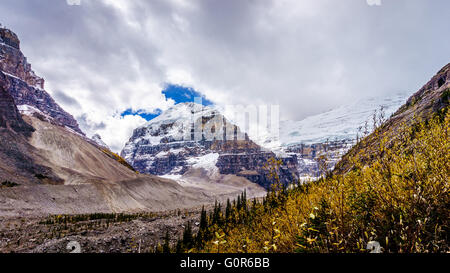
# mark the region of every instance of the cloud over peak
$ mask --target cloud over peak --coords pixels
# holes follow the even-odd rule
[[[445,0],[436,1],[414,0],[383,1],[381,6],[369,6],[365,0],[336,1],[332,0],[278,0],[256,1],[229,0],[225,1],[137,0],[82,0],[80,6],[70,6],[63,0],[4,0],[0,9],[2,23],[17,33],[22,41],[22,48],[37,74],[45,78],[48,90],[63,107],[76,117],[88,135],[99,133],[107,144],[118,151],[131,134],[132,129],[146,121],[141,116],[119,115],[128,109],[153,112],[157,109],[166,109],[175,103],[162,93],[167,83],[181,85],[194,88],[218,105],[237,104],[280,104],[282,119],[298,119],[327,110],[347,101],[366,96],[408,90],[412,93],[441,67],[449,61],[450,38],[445,31],[450,3]]]

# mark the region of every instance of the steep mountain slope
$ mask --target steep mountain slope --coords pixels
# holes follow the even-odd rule
[[[7,28],[0,27],[0,69],[6,76],[9,84],[5,87],[14,100],[17,106],[26,105],[34,107],[53,119],[55,123],[62,126],[66,126],[78,133],[84,135],[80,129],[76,120],[69,114],[62,109],[44,89],[44,79],[37,76],[32,69],[26,58],[20,50],[20,42],[16,34]]]
[[[201,156],[211,153],[210,149],[213,145],[215,149],[221,149],[225,151],[236,150],[259,150],[259,146],[248,140],[247,136],[240,132],[239,128],[226,122],[225,118],[212,108],[207,106],[204,107],[194,103],[181,103],[165,111],[159,116],[140,127],[134,130],[133,135],[120,154],[137,169],[142,172],[161,175],[166,174],[177,174],[186,172],[187,157]],[[232,128],[223,130],[225,125]],[[236,142],[231,142],[227,140],[234,140],[235,138]],[[208,122],[209,130],[205,127]],[[210,131],[214,132],[207,135]],[[227,130],[229,135],[226,136]],[[222,141],[225,137],[226,141]]]
[[[16,187],[0,189],[0,215],[6,216],[21,215],[70,214],[105,212],[120,212],[159,211],[188,208],[234,196],[241,191],[236,189],[226,192],[182,186],[171,180],[149,175],[138,174],[112,158],[98,147],[87,141],[81,136],[65,128],[47,122],[35,116],[24,116],[24,120],[33,125],[35,131],[26,144],[29,149],[25,149],[25,155],[35,164],[42,167],[46,172],[39,171],[35,167],[34,180],[25,180],[19,181],[13,177],[9,181],[20,184]],[[22,170],[15,170],[15,174],[23,174]],[[10,141],[15,144],[15,139]]]
[[[243,133],[238,126],[231,123],[215,108],[192,103],[181,103],[174,106],[146,124],[134,130],[133,134],[121,154],[134,168],[141,172],[159,175],[183,175],[191,169],[203,169],[207,172],[192,172],[200,175],[204,173],[213,181],[218,180],[214,176],[229,175],[240,176],[267,188],[271,181],[268,172],[264,167],[270,158],[277,157],[274,153],[261,147],[248,138],[247,134]],[[280,170],[281,181],[286,183],[296,179],[296,157],[284,157],[283,160],[286,167]]]
[[[191,207],[236,195],[244,188],[234,188],[224,192],[213,189],[205,190],[188,186],[183,186],[171,180],[149,175],[139,174],[121,158],[102,145],[84,136],[74,119],[56,104],[52,98],[43,89],[43,80],[35,76],[19,48],[20,43],[15,34],[8,30],[0,29],[1,45],[0,67],[4,72],[0,72],[0,184],[0,216],[63,214],[109,212],[159,211]]]
[[[342,173],[350,170],[353,166],[349,159],[365,150],[366,155],[361,158],[362,161],[371,161],[371,155],[366,153],[371,150],[376,151],[380,144],[380,135],[390,139],[387,145],[396,141],[399,128],[404,125],[411,126],[421,121],[425,121],[430,119],[437,114],[445,117],[445,113],[441,113],[442,109],[448,110],[450,94],[450,64],[446,64],[427,84],[425,84],[420,90],[410,97],[404,105],[394,113],[390,119],[386,122],[374,133],[370,135],[353,147],[343,158],[336,167],[336,173]]]
[[[36,150],[28,143],[28,139],[35,129],[25,122],[18,110],[11,95],[6,91],[4,87],[6,83],[6,76],[0,71],[0,160],[0,183],[7,181],[21,184],[30,181],[34,183],[39,183],[39,180],[35,177],[36,173],[45,173],[50,176],[48,169],[35,163],[30,156],[30,152]]]
[[[1,182],[7,181],[15,187],[0,188],[0,216],[31,215],[113,212],[155,211],[195,206],[227,197],[216,192],[209,192],[182,186],[171,180],[136,173],[109,156],[97,146],[86,140],[86,138],[64,127],[50,123],[46,118],[37,112],[21,117],[11,96],[0,86],[1,103],[2,107],[0,111],[1,122],[0,135],[0,176]]]

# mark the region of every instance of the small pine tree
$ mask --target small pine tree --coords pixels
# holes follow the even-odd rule
[[[164,238],[164,243],[162,252],[165,253],[171,253],[170,244],[170,235],[168,230],[167,229],[166,234]]]
[[[189,221],[187,225],[185,228],[183,235],[183,247],[188,248],[186,249],[191,249],[193,246],[194,242],[193,233],[192,235],[192,230],[190,222]]]
[[[218,216],[219,216],[218,214],[219,210],[218,212],[219,207],[218,209],[218,203],[216,199],[214,209],[213,211],[212,222],[214,224],[218,223]]]
[[[207,214],[205,209],[204,206],[202,208],[200,222],[200,227],[199,225],[200,230],[205,230],[207,228],[208,224]]]
[[[227,203],[225,213],[225,220],[227,224],[230,221],[232,208],[231,205],[231,203],[229,199],[227,199]]]
[[[200,221],[199,230],[195,239],[196,243],[196,247],[199,249],[201,249],[204,247],[204,243],[208,240],[209,240],[208,225],[207,213],[206,212],[203,206],[202,208],[201,217]]]
[[[176,249],[175,250],[177,254],[182,253],[183,251],[183,247],[182,240],[178,240],[176,245]]]

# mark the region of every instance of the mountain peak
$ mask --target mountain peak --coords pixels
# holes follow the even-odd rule
[[[211,178],[211,173],[223,175],[234,175],[245,178],[268,188],[268,174],[264,167],[268,160],[277,156],[270,151],[264,149],[252,141],[245,133],[241,132],[240,128],[229,121],[216,108],[193,103],[180,103],[166,110],[159,116],[133,131],[133,135],[123,149],[121,154],[134,168],[142,173],[161,175],[184,175],[197,173],[196,169],[206,169],[205,177],[196,177],[200,179]],[[281,176],[283,183],[296,178],[296,158],[282,158],[290,165]]]
[[[44,89],[44,79],[37,76],[31,67],[26,58],[20,50],[20,42],[18,36],[10,30],[0,26],[0,73],[5,75],[5,90],[13,97],[15,104],[19,107],[25,105],[30,106],[38,110],[47,116],[51,117],[55,124],[60,126],[69,128],[80,134],[84,135],[79,126],[77,121],[68,113],[62,109]]]
[[[20,49],[20,41],[18,37],[15,33],[8,29],[3,27],[0,24],[0,43],[3,43],[7,45],[16,49]]]
[[[104,148],[110,149],[108,145],[104,142],[99,134],[95,134],[91,137],[91,141],[92,140],[98,145]]]
[[[157,117],[147,122],[144,126],[146,126],[162,122],[171,122],[175,120],[186,120],[194,118],[197,114],[203,115],[207,115],[212,114],[216,110],[210,106],[205,106],[192,102],[185,102],[183,103],[176,104],[164,111]]]

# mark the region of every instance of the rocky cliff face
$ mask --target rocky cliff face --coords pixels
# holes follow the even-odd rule
[[[285,148],[285,151],[290,154],[296,155],[298,159],[298,165],[299,175],[301,179],[306,179],[320,177],[323,173],[324,169],[332,170],[343,155],[351,148],[354,143],[354,139],[350,138],[336,141],[331,141],[322,143],[306,144],[294,144]]]
[[[11,95],[5,90],[4,86],[6,86],[6,76],[0,71],[0,128],[12,131],[25,136],[29,137],[34,130],[34,129],[23,120],[21,115],[17,108]]]
[[[222,154],[218,159],[216,165],[222,174],[235,174],[238,176],[244,177],[249,180],[262,186],[268,190],[273,182],[273,179],[270,174],[269,170],[266,166],[271,158],[277,158],[277,157],[274,153],[266,151],[262,151],[255,153],[232,153]],[[281,184],[287,185],[296,181],[298,177],[298,163],[296,155],[278,158],[283,161],[278,172]]]
[[[264,166],[270,157],[277,157],[274,153],[261,147],[250,140],[246,134],[241,132],[238,126],[232,124],[214,108],[191,103],[181,103],[169,109],[143,126],[136,129],[121,154],[134,168],[141,172],[159,175],[168,175],[183,174],[193,167],[198,167],[209,169],[216,169],[219,174],[232,174],[244,177],[267,188],[270,180]],[[297,178],[296,161],[286,157],[285,161],[290,163],[281,176],[284,183],[293,181]]]
[[[427,117],[430,113],[434,113],[449,105],[450,91],[450,63],[445,66],[426,84],[418,91],[407,100],[406,104],[401,107],[395,114],[394,117],[411,117],[416,113],[420,114],[420,117]]]
[[[16,34],[5,28],[0,27],[0,69],[6,77],[6,82],[5,89],[13,98],[17,106],[27,105],[39,110],[45,115],[51,117],[55,124],[69,128],[80,134],[84,135],[80,129],[76,120],[69,114],[62,109],[44,89],[44,79],[37,76],[32,69],[26,58],[20,50],[20,42]]]
[[[39,178],[45,177],[48,178],[54,178],[50,169],[36,163],[31,154],[36,152],[35,148],[28,143],[28,141],[35,129],[25,121],[16,106],[13,97],[4,88],[7,84],[7,76],[0,72],[0,183],[5,181],[12,182],[18,185],[32,181],[32,183],[38,184],[42,182]]]

